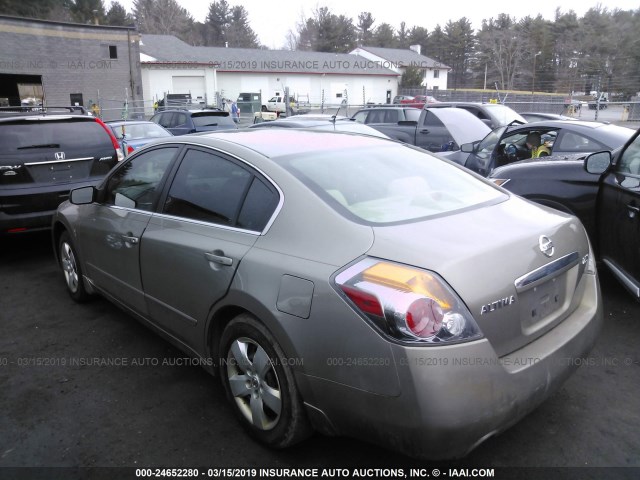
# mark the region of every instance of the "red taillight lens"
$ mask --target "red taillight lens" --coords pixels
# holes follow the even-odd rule
[[[396,338],[414,343],[436,344],[474,340],[482,337],[482,333],[464,303],[442,278],[432,272],[392,262],[370,258],[366,258],[340,272],[335,278],[335,283],[360,313],[382,331]]]
[[[120,146],[113,132],[103,121],[98,118],[95,118],[95,121],[99,123],[105,130],[109,136],[116,151],[116,152],[120,151]]]
[[[127,153],[128,155],[134,152],[134,148],[129,145],[127,145]]]
[[[375,315],[379,317],[383,317],[383,310],[376,296],[346,285],[341,285],[341,287],[344,292],[354,303],[359,309],[368,314]]]
[[[434,336],[439,332],[442,326],[443,312],[436,302],[431,299],[421,298],[411,303],[406,312],[405,317],[407,326],[417,337],[428,338]]]

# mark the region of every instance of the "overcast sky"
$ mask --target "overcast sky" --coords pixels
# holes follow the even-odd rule
[[[595,0],[565,0],[561,2],[545,0],[527,1],[516,0],[502,1],[445,0],[441,2],[408,0],[377,1],[347,0],[300,0],[296,2],[273,0],[227,0],[230,6],[243,5],[248,12],[251,26],[258,36],[261,43],[272,49],[285,48],[287,31],[294,30],[300,20],[311,16],[315,8],[325,6],[334,14],[343,14],[351,18],[356,25],[358,14],[364,11],[370,11],[376,21],[373,27],[385,21],[397,29],[402,21],[406,22],[407,27],[422,26],[430,31],[437,25],[444,27],[449,20],[456,21],[463,17],[470,20],[474,29],[480,29],[483,19],[496,18],[501,12],[520,19],[529,15],[534,17],[539,14],[550,21],[554,18],[556,9],[559,5],[563,13],[573,10],[580,17],[591,8],[601,4],[610,11],[615,9],[628,10],[637,10],[640,6],[639,0],[610,0],[606,2],[599,2]],[[189,11],[196,21],[203,22],[208,14],[210,0],[177,0],[179,4]],[[132,10],[133,0],[119,0],[128,11]],[[106,6],[110,5],[110,0],[105,0]]]

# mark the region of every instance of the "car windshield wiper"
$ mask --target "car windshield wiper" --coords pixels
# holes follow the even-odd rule
[[[60,146],[59,144],[55,144],[51,143],[53,144],[37,144],[26,146],[17,147],[17,150],[27,149],[46,148],[59,148]]]

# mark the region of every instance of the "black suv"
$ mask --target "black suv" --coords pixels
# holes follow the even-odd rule
[[[165,110],[154,115],[150,120],[160,125],[169,131],[174,135],[182,135],[192,133],[210,131],[237,129],[238,127],[231,117],[229,112],[217,109],[188,110],[184,109],[172,109],[170,110]]]
[[[43,109],[35,111],[0,111],[0,235],[50,229],[52,216],[58,205],[68,197],[70,190],[81,186],[97,184],[104,176],[122,157],[116,138],[110,130],[100,119],[86,114],[81,110],[70,108],[66,114],[50,113],[55,110]]]

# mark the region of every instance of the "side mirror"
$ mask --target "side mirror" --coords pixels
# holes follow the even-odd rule
[[[611,165],[612,161],[612,157],[610,151],[604,151],[591,154],[587,156],[584,162],[584,168],[588,173],[602,175]]]
[[[76,205],[80,205],[93,203],[96,195],[96,191],[95,187],[91,186],[86,186],[88,187],[83,187],[72,190],[69,198],[71,203]]]
[[[460,146],[460,150],[464,153],[473,153],[474,149],[474,144],[472,143],[465,143]]]

